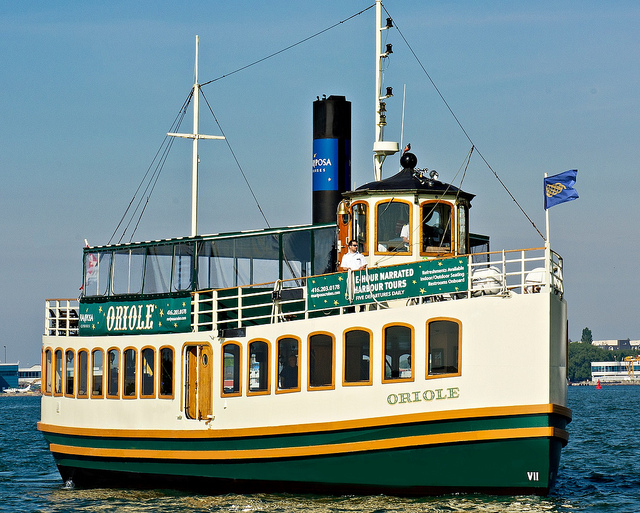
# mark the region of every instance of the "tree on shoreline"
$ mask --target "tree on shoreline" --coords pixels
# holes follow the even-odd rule
[[[590,343],[576,342],[569,343],[569,353],[567,375],[570,382],[574,382],[587,381],[591,380],[591,362],[600,361],[620,361],[626,356],[633,356],[636,350],[610,350],[591,345]]]

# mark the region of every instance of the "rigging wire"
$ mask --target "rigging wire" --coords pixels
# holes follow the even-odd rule
[[[482,160],[518,207],[522,213],[541,237],[544,241],[545,238],[529,215],[525,211],[499,176],[486,159],[482,153],[477,147],[464,127],[427,71],[425,67],[400,29],[394,19],[394,26],[407,46],[409,50],[428,79],[465,136],[475,149]],[[383,5],[386,14],[391,17],[391,15]]]
[[[201,86],[207,85],[232,75],[269,59],[287,51],[322,34],[362,14],[375,6],[375,4],[373,4],[368,7],[314,34],[303,39],[284,48],[266,56],[242,67],[201,84]]]
[[[204,99],[210,112],[214,119],[233,157],[245,181],[264,220],[268,228],[272,228],[264,212],[261,207],[259,202],[254,192],[234,151],[215,114],[213,111],[211,106],[203,92],[201,91]]]
[[[118,241],[121,242],[139,210],[140,212],[130,238],[131,242],[137,229],[165,163],[169,152],[175,139],[166,135],[163,141],[131,199],[107,244],[111,244],[130,211],[143,185],[147,184]],[[256,65],[280,54],[314,38],[356,17],[373,8],[376,4],[371,4],[370,6],[326,28],[280,50],[230,72],[201,84],[200,87],[217,81]],[[257,205],[260,212],[268,227],[271,227],[228,140],[225,136],[229,149]],[[186,110],[194,94],[193,88],[187,97],[173,123],[169,132],[175,132],[182,122],[186,114]],[[210,111],[223,135],[225,135],[210,105],[201,89],[200,90]],[[157,160],[157,163],[153,172],[149,178],[149,174]]]
[[[146,194],[146,201],[139,214],[133,231],[130,236],[129,242],[131,242],[151,196],[167,158],[174,139],[165,135],[165,136],[141,181],[134,193],[118,224],[107,244],[111,244],[120,228],[125,221],[136,199],[138,199],[135,208],[131,213],[127,222],[117,242],[121,243],[138,212],[141,208],[145,196]],[[180,126],[186,114],[187,108],[191,100],[193,93],[192,89],[183,103],[171,126],[170,132],[177,130]],[[144,190],[139,197],[139,193],[144,186]],[[152,169],[154,170],[149,177],[149,175]]]

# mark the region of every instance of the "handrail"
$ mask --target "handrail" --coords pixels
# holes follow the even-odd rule
[[[306,280],[326,275],[302,277],[302,286],[298,285],[300,278],[294,278],[227,288],[201,290],[192,293],[192,330],[196,332],[243,328],[260,324],[269,324],[309,318],[314,316],[348,314],[354,310],[349,308],[333,307],[322,310],[310,310],[308,304]],[[412,297],[379,302],[372,297],[367,309],[386,307],[391,303],[406,306],[432,301],[470,299],[482,296],[504,296],[545,292],[562,296],[564,292],[563,269],[563,258],[548,248],[535,248],[486,252],[468,255],[468,277],[467,290],[459,293]],[[79,303],[77,299],[47,299],[45,310],[45,335],[73,336],[78,334],[78,321]],[[478,262],[472,257],[487,255],[487,261]]]

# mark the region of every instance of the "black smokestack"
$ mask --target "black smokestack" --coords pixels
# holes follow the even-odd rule
[[[313,224],[335,222],[337,207],[342,198],[342,193],[350,190],[351,176],[351,103],[343,96],[331,96],[327,98],[319,99],[313,103],[313,207],[312,220]]]

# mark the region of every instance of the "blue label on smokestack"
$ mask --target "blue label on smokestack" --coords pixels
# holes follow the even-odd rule
[[[313,160],[312,164],[313,174],[313,191],[334,190],[338,190],[339,186],[338,179],[338,139],[315,139],[313,142]]]

